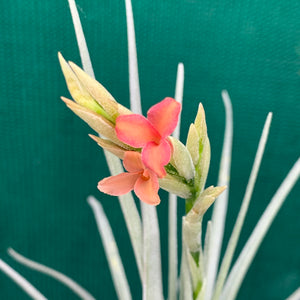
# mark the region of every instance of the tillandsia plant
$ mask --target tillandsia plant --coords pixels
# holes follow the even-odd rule
[[[94,129],[101,137],[90,135],[101,147],[123,160],[124,167],[127,172],[112,176],[101,180],[98,185],[99,190],[105,193],[116,196],[124,195],[133,190],[140,200],[149,205],[158,205],[161,201],[158,195],[159,186],[169,192],[184,198],[186,203],[186,213],[183,224],[184,251],[188,257],[190,267],[195,269],[192,280],[195,300],[203,291],[204,273],[203,256],[201,244],[201,226],[203,215],[221,193],[225,190],[226,186],[216,187],[211,186],[204,190],[210,162],[210,145],[208,137],[204,110],[201,102],[194,123],[191,124],[185,145],[175,138],[170,136],[176,127],[181,108],[181,104],[172,98],[168,97],[150,108],[147,114],[147,118],[139,114],[135,114],[118,103],[104,87],[72,62],[67,63],[59,52],[59,59],[69,91],[75,102],[62,97],[62,99],[70,109]]]
[[[230,270],[238,239],[245,219],[263,154],[273,114],[269,113],[264,127],[242,205],[223,257],[219,265],[227,203],[230,172],[232,137],[232,109],[228,93],[223,90],[222,95],[226,113],[226,126],[218,186],[205,187],[210,161],[210,145],[208,137],[204,109],[200,102],[194,122],[190,124],[186,144],[179,141],[179,127],[184,78],[183,65],[179,63],[177,78],[175,99],[168,97],[149,108],[146,119],[141,113],[138,72],[133,17],[130,0],[125,0],[128,32],[129,74],[131,110],[118,103],[108,91],[95,79],[76,6],[74,0],[69,0],[70,7],[83,66],[83,70],[72,62],[66,62],[59,52],[59,60],[70,93],[74,101],[61,97],[66,105],[92,128],[99,136],[90,135],[103,149],[112,176],[101,180],[98,185],[99,190],[108,194],[118,196],[133,248],[143,290],[143,300],[164,300],[162,282],[160,238],[156,207],[161,201],[158,192],[160,187],[170,193],[169,199],[168,300],[230,300],[235,299],[247,271],[268,229],[288,194],[300,176],[300,159],[298,159],[270,202],[240,254]],[[93,210],[103,244],[118,297],[123,300],[133,299],[116,243],[109,223],[99,201],[90,195],[88,202]],[[53,277],[67,286],[82,299],[95,299],[90,293],[64,274],[28,259],[9,248],[9,254],[22,264]],[[32,299],[47,299],[24,278],[0,259],[0,269],[13,279]],[[182,214],[182,254],[180,266],[180,275],[177,274],[177,195],[185,200],[185,210]],[[204,240],[202,236],[202,223],[204,214],[215,201],[212,219],[208,222]],[[141,215],[138,210],[131,191],[141,200]],[[299,299],[300,287],[288,300]],[[119,159],[123,160],[124,171]]]

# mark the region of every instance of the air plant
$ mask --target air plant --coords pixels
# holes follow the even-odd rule
[[[60,53],[59,60],[71,95],[74,101],[62,98],[68,107],[98,133],[98,136],[90,135],[104,150],[108,166],[112,176],[101,180],[98,185],[99,191],[118,196],[133,248],[143,290],[143,299],[163,299],[159,226],[155,207],[161,200],[158,194],[159,187],[169,192],[169,209],[168,258],[169,262],[168,283],[168,299],[197,300],[228,300],[235,299],[242,282],[266,233],[284,201],[298,179],[300,174],[300,159],[298,159],[274,195],[235,262],[232,264],[237,244],[249,205],[266,144],[273,113],[268,114],[262,133],[243,201],[223,257],[220,259],[228,197],[233,126],[232,107],[227,91],[222,92],[226,115],[225,134],[218,183],[216,187],[205,187],[210,161],[210,145],[207,133],[204,108],[200,103],[194,122],[190,125],[187,140],[184,145],[179,139],[180,125],[180,112],[183,95],[184,73],[183,63],[178,65],[175,99],[168,97],[156,104],[148,111],[147,118],[142,116],[139,86],[138,69],[132,8],[130,0],[126,0],[131,111],[119,104],[103,86],[95,80],[92,65],[74,0],[69,0],[70,7],[82,62],[83,69],[71,62],[66,62]],[[119,299],[132,299],[128,282],[111,227],[100,202],[90,195],[87,200],[93,211],[106,254],[116,291]],[[19,262],[35,270],[53,277],[67,286],[83,299],[95,299],[92,295],[67,276],[24,257],[10,248],[8,253]],[[4,261],[0,260],[0,269],[13,279],[30,296],[35,299],[47,299],[38,291],[24,278],[8,266]],[[180,262],[180,274],[177,274],[178,259],[177,254],[177,195],[185,200],[185,211],[182,218],[182,256]],[[202,234],[202,223],[204,214],[214,202],[212,218],[208,222],[203,245]],[[132,189],[141,201],[141,216],[138,210],[132,193]],[[299,288],[289,299],[298,299],[300,292]],[[125,172],[119,159],[123,160]]]

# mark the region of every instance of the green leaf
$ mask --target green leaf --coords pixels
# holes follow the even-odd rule
[[[132,299],[128,283],[122,262],[117,245],[115,239],[113,235],[112,229],[101,205],[94,197],[90,196],[87,200],[93,211],[97,225],[102,241],[107,259],[108,261],[114,284],[119,300],[130,300]]]
[[[205,296],[205,300],[210,300],[213,294],[213,290],[218,266],[224,231],[226,212],[227,214],[227,208],[229,188],[230,176],[232,149],[233,128],[232,105],[227,91],[222,91],[222,97],[225,108],[226,116],[226,121],[224,139],[221,159],[219,173],[218,186],[226,185],[227,187],[226,191],[216,200],[213,211],[212,220],[212,229],[210,237],[209,253],[207,260],[207,282]]]
[[[53,278],[61,283],[67,287],[71,290],[82,299],[92,300],[96,299],[86,290],[72,279],[64,274],[60,272],[48,267],[44,265],[31,260],[21,255],[11,248],[8,249],[8,254],[14,259],[18,262],[27,267],[31,269],[47,275]],[[41,299],[39,298],[33,298],[36,299]]]
[[[47,298],[42,294],[28,281],[21,275],[17,272],[1,259],[0,260],[0,271],[1,271],[11,279],[26,293],[33,299],[46,300]]]
[[[177,197],[174,193],[169,193],[168,221],[168,277],[168,300],[176,300],[177,298],[178,290],[177,286],[178,286],[178,250],[177,225]],[[183,93],[184,81],[184,65],[181,63],[178,64],[177,73],[175,93],[175,97],[176,101],[182,104]],[[173,133],[173,137],[179,139],[180,133],[180,127],[181,113],[178,118],[178,122],[176,127]]]
[[[131,242],[134,252],[141,280],[143,280],[142,255],[142,226],[140,216],[135,203],[132,193],[128,193],[128,194],[118,197],[121,208],[126,224],[129,234]],[[81,59],[84,71],[94,78],[94,74],[89,54],[81,24],[76,5],[74,0],[68,0],[72,17]],[[116,175],[124,171],[121,163],[119,158],[109,152],[104,151],[105,156],[111,175]]]
[[[300,157],[293,166],[273,197],[254,229],[233,267],[225,283],[220,299],[223,300],[234,300],[244,278],[268,230],[289,193],[300,177]]]
[[[243,201],[235,224],[230,238],[222,261],[216,284],[216,287],[214,292],[213,299],[217,300],[219,297],[229,270],[232,260],[239,238],[244,222],[250,202],[251,198],[254,188],[259,169],[262,159],[268,135],[272,117],[272,113],[269,113],[265,123],[258,147],[254,162],[248,183]]]

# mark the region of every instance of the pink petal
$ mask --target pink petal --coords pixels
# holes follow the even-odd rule
[[[140,175],[139,173],[122,173],[115,176],[113,176],[106,178],[102,180],[98,183],[98,189],[104,193],[116,196],[126,194],[132,190],[133,190],[135,184]]]
[[[141,155],[140,153],[132,151],[126,151],[124,157],[123,164],[125,168],[128,172],[140,172],[144,170],[145,168],[145,167],[142,162]]]
[[[147,115],[149,121],[160,134],[162,137],[166,137],[170,135],[175,129],[178,122],[178,118],[181,108],[181,104],[172,98],[168,97],[163,100],[149,109]]]
[[[143,146],[150,141],[154,141],[159,143],[160,139],[160,135],[157,131],[146,118],[140,115],[134,114],[124,115],[119,116],[116,120],[116,124],[115,128],[118,138],[123,142],[134,147],[138,148]]]
[[[157,176],[150,170],[145,170],[144,175],[145,176],[140,176],[136,182],[134,188],[134,190],[138,198],[142,201],[148,204],[153,205],[157,205],[160,203],[160,199],[158,195],[158,191],[159,187]]]
[[[158,144],[151,142],[149,143],[143,148],[142,153],[142,160],[145,166],[150,169],[154,171],[160,178],[165,177],[166,173],[164,166],[168,164],[171,158],[172,149],[169,143],[166,139],[165,139],[161,141],[161,143],[157,145]]]

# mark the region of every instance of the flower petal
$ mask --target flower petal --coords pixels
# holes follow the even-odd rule
[[[158,177],[162,178],[166,175],[166,171],[164,167],[164,166],[168,164],[171,158],[171,151],[172,153],[171,147],[169,143],[165,138],[164,140],[162,140],[160,144],[157,144],[153,142],[148,143],[143,149],[142,152],[142,160],[145,166],[150,169],[154,171],[158,176]]]
[[[109,177],[102,180],[98,183],[98,188],[100,191],[105,193],[111,195],[117,196],[126,194],[132,190],[133,190],[135,184],[140,175],[141,174],[135,173],[122,173],[115,176],[113,176]]]
[[[147,117],[150,122],[159,133],[162,137],[166,137],[170,135],[174,130],[178,122],[178,118],[181,108],[181,104],[172,98],[168,97],[163,100],[157,104],[153,106],[148,110]]]
[[[140,172],[144,170],[145,168],[145,167],[142,162],[141,155],[140,153],[132,151],[126,151],[124,157],[123,164],[125,168],[128,172]]]
[[[155,141],[155,142],[159,143],[160,139],[160,135],[157,131],[146,118],[140,115],[134,114],[124,115],[119,116],[116,120],[116,124],[115,128],[118,138],[125,143],[132,146],[137,148],[145,146],[145,144],[151,141]]]
[[[144,202],[151,205],[157,205],[160,203],[160,199],[158,195],[158,191],[159,187],[158,180],[156,174],[154,173],[150,170],[145,170],[144,174],[148,173],[149,178],[146,180],[141,175],[137,180],[134,187],[134,191],[139,199]]]

